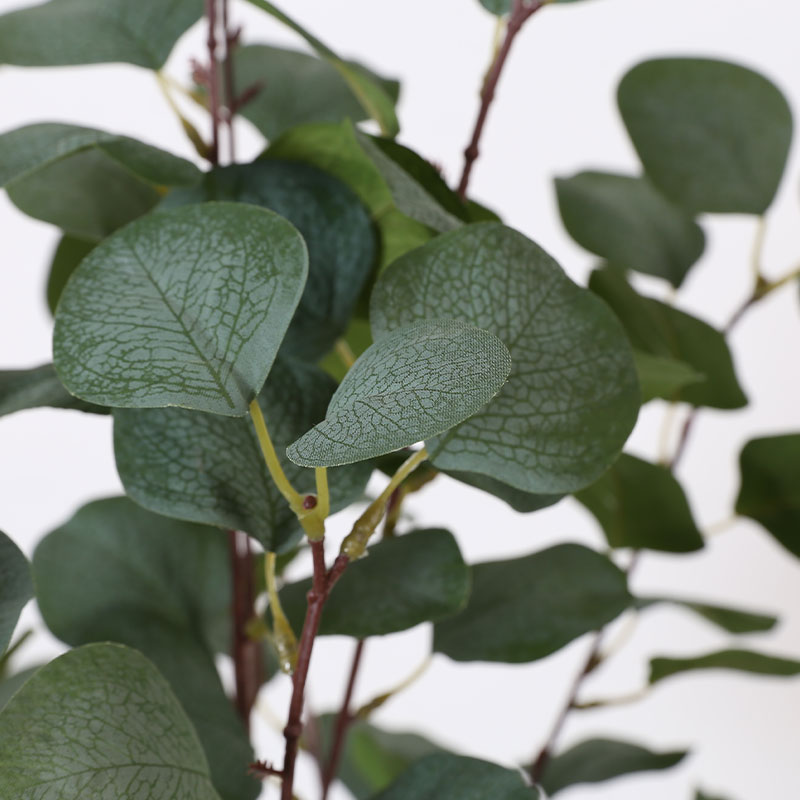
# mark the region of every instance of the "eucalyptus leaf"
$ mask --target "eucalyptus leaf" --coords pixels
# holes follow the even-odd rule
[[[635,351],[678,361],[704,376],[703,380],[686,384],[668,399],[693,405],[725,409],[741,408],[748,402],[737,379],[731,353],[722,333],[706,323],[669,305],[637,294],[620,273],[607,268],[595,270],[590,277],[589,288],[607,302],[622,323]]]
[[[642,402],[646,403],[653,399],[658,398],[674,401],[684,387],[704,381],[706,377],[682,361],[668,357],[654,355],[638,350],[634,350],[634,357],[642,395]]]
[[[680,763],[689,752],[684,750],[665,752],[654,752],[638,745],[618,740],[602,739],[593,739],[584,741],[553,757],[549,760],[542,776],[541,785],[550,797],[565,788],[582,783],[596,783],[633,773],[668,769]]]
[[[723,800],[725,799],[718,796],[713,797],[705,793],[699,790],[695,794],[694,800]]]
[[[40,667],[31,667],[15,674],[7,676],[0,677],[0,713],[11,698],[27,681],[37,670]]]
[[[595,480],[616,458],[635,421],[639,406],[638,384],[630,348],[620,326],[603,303],[571,282],[552,258],[526,237],[498,223],[475,223],[443,235],[397,260],[379,277],[372,296],[370,318],[376,340],[400,326],[431,317],[452,317],[493,332],[508,346],[512,361],[512,375],[496,398],[464,424],[427,443],[434,465],[443,470],[484,474],[520,490],[536,494],[555,494],[579,489]]]
[[[125,0],[51,0],[45,3],[0,16],[0,63],[24,66],[56,66],[124,62],[156,70],[163,66],[178,38],[200,18],[203,12],[203,0],[137,0],[136,4]]]
[[[757,521],[790,552],[800,558],[800,486],[797,479],[800,474],[800,434],[795,433],[754,439],[747,443],[740,454],[741,485],[736,502],[736,512]]]
[[[325,44],[274,5],[266,0],[247,0],[253,5],[265,11],[301,36],[320,57],[328,61],[339,73],[346,82],[368,116],[376,121],[385,135],[392,136],[397,134],[399,127],[394,108],[394,100],[381,84],[362,68],[341,59]]]
[[[349,371],[331,399],[325,419],[287,448],[288,458],[301,466],[335,466],[376,457],[443,432],[474,414],[494,396],[507,378],[511,361],[505,347],[492,333],[452,320],[430,320],[413,323],[388,334],[365,351]]]
[[[48,535],[37,547],[33,561],[39,606],[45,622],[54,635],[73,646],[110,640],[137,648],[154,662],[169,683],[196,728],[210,765],[213,781],[223,800],[243,800],[256,797],[260,786],[245,773],[252,756],[246,732],[224,692],[214,664],[214,652],[227,652],[232,638],[228,609],[231,595],[229,556],[225,533],[212,528],[173,520],[142,510],[125,498],[110,498],[85,505],[71,520]]]
[[[549,655],[585,633],[602,628],[625,610],[631,603],[624,574],[608,558],[577,544],[564,544],[521,558],[477,564],[472,569],[472,590],[466,608],[459,614],[436,624],[434,630],[434,649],[457,661],[487,661],[518,663],[534,661]]]
[[[9,643],[22,609],[35,594],[28,561],[16,545],[7,535],[0,531],[0,656],[4,652]]]
[[[608,261],[613,267],[645,273],[666,279],[675,287],[680,286],[687,272],[704,251],[705,238],[702,230],[685,211],[674,205],[656,190],[647,179],[601,172],[581,172],[571,177],[555,181],[560,212],[567,231],[579,244]]]
[[[0,416],[32,408],[45,407],[72,409],[95,413],[107,413],[108,409],[80,400],[66,391],[51,363],[28,369],[0,371]]]
[[[614,548],[627,547],[680,553],[694,551],[703,547],[703,538],[694,521],[683,489],[667,467],[653,464],[624,453],[597,482],[575,494],[575,498],[591,512],[600,524],[610,546]]]
[[[463,483],[493,495],[508,504],[511,508],[520,513],[528,513],[546,508],[560,501],[564,495],[536,494],[525,492],[503,483],[489,476],[476,473],[453,471],[447,471],[449,476]]]
[[[512,4],[512,0],[479,0],[480,4],[491,13],[500,16],[510,13]]]
[[[340,383],[349,369],[357,358],[361,356],[373,343],[370,326],[367,320],[354,316],[350,321],[346,330],[333,349],[319,362],[322,369]]]
[[[269,551],[282,551],[292,546],[300,529],[296,517],[270,477],[250,418],[230,418],[182,409],[117,409],[114,413],[114,443],[118,471],[127,494],[139,504],[160,514],[248,532]],[[336,383],[314,366],[277,360],[258,399],[279,458],[288,479],[300,493],[316,492],[315,473],[291,463],[285,456],[285,447],[323,417]],[[328,478],[334,512],[356,500],[363,494],[372,466],[364,463],[330,470]]]
[[[650,660],[650,675],[649,680],[651,684],[673,675],[688,671],[715,669],[735,670],[768,676],[793,676],[800,675],[800,661],[772,656],[752,651],[737,649],[729,649],[695,657],[677,658],[658,657]]]
[[[208,766],[194,729],[163,677],[147,659],[134,650],[114,644],[96,644],[68,652],[42,668],[12,697],[0,715],[0,794],[9,800],[35,797],[39,800],[62,800],[86,797],[125,797],[134,800],[221,800],[210,782]]]
[[[55,367],[68,390],[85,400],[114,407],[160,407],[174,405],[231,416],[242,416],[263,385],[304,287],[307,271],[307,251],[300,235],[287,221],[272,212],[244,204],[210,203],[154,214],[138,220],[103,242],[82,262],[65,289],[57,310],[54,337]]]
[[[637,65],[624,76],[618,90],[618,104],[629,134],[648,175],[664,194],[691,212],[725,212],[761,214],[770,206],[781,180],[792,136],[792,114],[781,91],[760,74],[741,66],[723,61],[692,58],[666,58],[647,61]]]
[[[353,562],[340,579],[325,606],[319,631],[320,635],[344,635],[359,638],[384,635],[408,629],[424,622],[452,616],[464,607],[469,591],[470,576],[455,540],[449,532],[439,529],[426,529],[383,540],[367,549],[368,557]],[[299,635],[306,610],[306,596],[311,586],[311,578],[285,586],[280,592],[281,604],[293,628]]]
[[[96,243],[65,234],[60,239],[52,258],[49,270],[46,292],[47,303],[51,313],[55,314],[58,301],[69,278],[83,259],[94,247]]]
[[[359,121],[368,114],[340,72],[329,61],[298,51],[261,44],[238,47],[233,54],[236,94],[240,95],[249,90],[256,90],[255,95],[238,112],[255,125],[270,141],[293,126],[309,122],[350,120]],[[363,74],[383,89],[392,101],[396,103],[399,92],[399,83],[382,78],[354,62],[346,62],[349,69]]]
[[[778,621],[776,617],[768,615],[696,601],[679,598],[667,597],[645,597],[636,599],[636,606],[641,609],[664,603],[677,606],[691,611],[730,633],[741,634],[767,631],[772,629]]]
[[[537,800],[539,793],[534,787],[527,786],[520,772],[481,760],[445,753],[431,754],[416,762],[405,771],[385,790],[374,796],[374,800],[488,800]]]
[[[174,193],[167,203],[170,207],[209,200],[247,203],[268,208],[289,220],[302,235],[308,249],[309,269],[305,290],[282,345],[282,354],[315,362],[327,353],[346,329],[356,304],[377,260],[377,238],[367,211],[353,191],[345,184],[319,169],[302,163],[269,159],[215,170],[208,174],[202,186]]]

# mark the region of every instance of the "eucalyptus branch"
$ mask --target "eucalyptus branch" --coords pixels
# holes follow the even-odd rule
[[[211,119],[212,125],[212,141],[208,158],[212,164],[217,164],[219,160],[219,141],[220,113],[221,107],[219,85],[219,66],[216,37],[217,19],[217,0],[206,0],[207,36],[206,42],[209,60],[208,83]]]
[[[470,142],[464,152],[465,161],[457,192],[463,201],[465,201],[472,168],[479,155],[479,144],[490,106],[491,106],[501,74],[514,41],[525,22],[546,3],[541,0],[534,0],[530,2],[523,0],[514,0],[502,43],[497,51],[486,77],[480,93],[481,102]]]
[[[234,163],[236,154],[234,128],[234,120],[236,108],[236,102],[234,72],[232,57],[233,50],[237,46],[240,34],[240,29],[231,29],[229,23],[228,0],[221,0],[221,18],[224,41],[224,54],[222,64],[225,93],[225,120],[228,132],[228,148],[229,162]]]

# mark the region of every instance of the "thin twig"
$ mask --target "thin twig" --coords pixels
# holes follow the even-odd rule
[[[229,163],[234,163],[236,151],[235,147],[234,122],[236,103],[234,72],[232,57],[233,52],[238,43],[240,33],[239,29],[232,30],[229,26],[228,5],[228,0],[220,0],[222,13],[222,25],[225,47],[223,59],[223,67],[225,95],[225,118],[228,134],[228,147]]]
[[[207,45],[209,60],[208,79],[210,107],[212,126],[212,142],[209,154],[209,159],[215,166],[219,160],[220,97],[219,88],[219,66],[217,54],[216,30],[217,24],[217,0],[206,0],[206,13],[208,30],[207,39]]]
[[[515,38],[528,18],[546,3],[538,1],[528,3],[524,0],[514,0],[503,41],[488,72],[480,94],[481,102],[470,142],[464,152],[465,161],[457,192],[463,201],[465,199],[473,165],[479,155],[479,144],[490,106],[494,98],[499,79]]]

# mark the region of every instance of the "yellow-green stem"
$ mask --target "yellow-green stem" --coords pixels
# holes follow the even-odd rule
[[[292,674],[297,660],[297,641],[294,633],[282,608],[277,588],[275,572],[276,554],[268,551],[265,555],[265,576],[270,610],[273,621],[273,631],[274,643],[278,652],[280,666],[282,670],[288,674]]]

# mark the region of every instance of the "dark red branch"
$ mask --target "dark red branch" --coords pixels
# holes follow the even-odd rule
[[[229,25],[228,6],[228,0],[220,0],[222,13],[222,29],[224,33],[225,49],[222,63],[223,69],[225,96],[225,118],[228,134],[228,152],[230,164],[234,162],[236,152],[235,147],[234,120],[237,104],[235,89],[233,58],[233,52],[238,44],[241,32],[241,28],[231,29]]]
[[[479,144],[490,106],[495,96],[496,89],[503,69],[515,38],[526,21],[545,4],[539,0],[528,2],[524,0],[514,0],[504,39],[490,68],[480,94],[481,103],[470,142],[464,152],[465,161],[457,192],[463,201],[465,201],[472,168],[479,155]]]
[[[208,74],[208,82],[210,111],[212,123],[212,142],[209,154],[209,159],[213,165],[219,162],[219,139],[220,117],[219,66],[216,37],[217,19],[217,0],[206,0],[206,13],[208,33],[207,38],[207,45],[209,61]]]

